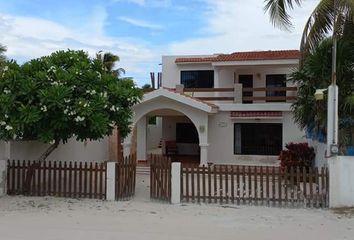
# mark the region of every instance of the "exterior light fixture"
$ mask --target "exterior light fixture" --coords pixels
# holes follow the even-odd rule
[[[324,98],[324,92],[328,90],[329,89],[316,89],[315,94],[314,92],[314,96],[316,100],[316,101],[323,100]]]

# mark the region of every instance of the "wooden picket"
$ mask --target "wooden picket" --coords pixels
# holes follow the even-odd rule
[[[150,158],[151,161],[150,166],[150,198],[153,199],[168,202],[172,201],[171,200],[171,159],[168,158],[163,156],[157,155],[151,155]]]
[[[136,159],[135,155],[132,155],[121,159],[116,165],[116,199],[119,200],[128,200],[132,198],[134,196],[135,192],[136,170]]]
[[[304,206],[305,207],[324,208],[328,207],[329,177],[328,168],[292,168],[282,170],[280,167],[223,165],[205,166],[198,167],[194,166],[182,165],[181,174],[181,200],[186,202],[223,203],[262,205],[263,206],[294,207]]]
[[[51,196],[73,198],[88,198],[105,199],[106,195],[106,191],[105,187],[106,183],[106,163],[85,163],[84,168],[82,168],[82,163],[77,164],[77,162],[45,162],[37,163],[33,161],[8,160],[7,187],[7,193],[10,195],[16,195],[21,194],[33,196]],[[29,187],[26,187],[26,177],[31,168],[33,172],[33,175],[30,182]]]

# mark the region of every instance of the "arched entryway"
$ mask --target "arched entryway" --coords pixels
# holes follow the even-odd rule
[[[180,129],[195,129],[198,134],[198,143],[193,143],[189,145],[184,145],[185,149],[182,151],[192,151],[193,146],[191,145],[195,144],[199,157],[199,163],[202,165],[206,165],[208,161],[208,118],[209,114],[214,113],[214,108],[204,103],[199,102],[189,97],[163,89],[160,89],[145,95],[143,101],[133,107],[134,115],[132,121],[132,127],[136,126],[136,131],[137,147],[136,151],[138,160],[146,160],[148,152],[147,145],[147,135],[148,117],[154,116],[165,117],[166,123],[165,129],[165,134],[168,134],[168,123],[175,124],[170,132],[172,136],[162,140],[178,141],[188,137],[188,134],[180,135],[178,140],[176,130],[177,128],[177,123],[181,123],[178,127]],[[130,134],[124,141],[123,146],[125,155],[131,154],[132,134]],[[179,118],[184,119],[180,122],[175,120]],[[183,143],[181,143],[179,147],[183,149]],[[163,133],[162,136],[168,136]],[[193,137],[192,133],[189,137]],[[165,149],[163,149],[163,154]]]
[[[199,133],[194,122],[182,113],[171,109],[160,109],[148,113],[139,120],[136,125],[136,132],[132,140],[135,141],[138,160],[142,161],[146,160],[146,156],[150,154],[168,156],[174,161],[191,164],[200,164],[200,156]]]

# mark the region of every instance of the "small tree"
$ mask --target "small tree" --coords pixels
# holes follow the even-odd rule
[[[71,137],[79,141],[98,140],[110,135],[115,126],[119,127],[121,133],[124,138],[130,131],[130,121],[132,114],[131,107],[141,99],[142,91],[136,86],[132,80],[118,80],[116,76],[108,74],[101,60],[91,58],[83,51],[69,51],[59,51],[47,56],[32,60],[20,66],[14,61],[7,62],[6,66],[0,73],[0,140],[10,141],[15,140],[34,140],[50,144],[47,150],[40,155],[37,162],[44,161],[58,146],[61,142],[66,143]]]
[[[315,156],[314,148],[309,146],[308,143],[289,143],[285,145],[286,149],[281,151],[279,158],[282,170],[288,169],[288,171],[291,167],[295,168],[298,167],[302,168],[304,167],[308,168],[313,166],[314,162]]]

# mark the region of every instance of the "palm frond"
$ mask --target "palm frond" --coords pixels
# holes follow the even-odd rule
[[[305,56],[318,45],[320,41],[329,36],[333,28],[334,20],[334,9],[333,0],[321,0],[310,16],[308,20],[305,25],[301,41],[300,48],[304,56]]]
[[[295,5],[301,6],[302,0],[265,0],[265,5],[264,10],[265,12],[269,12],[270,18],[270,20],[274,26],[280,28],[280,29],[290,31],[293,26],[290,15],[289,15],[288,11],[294,9]]]

